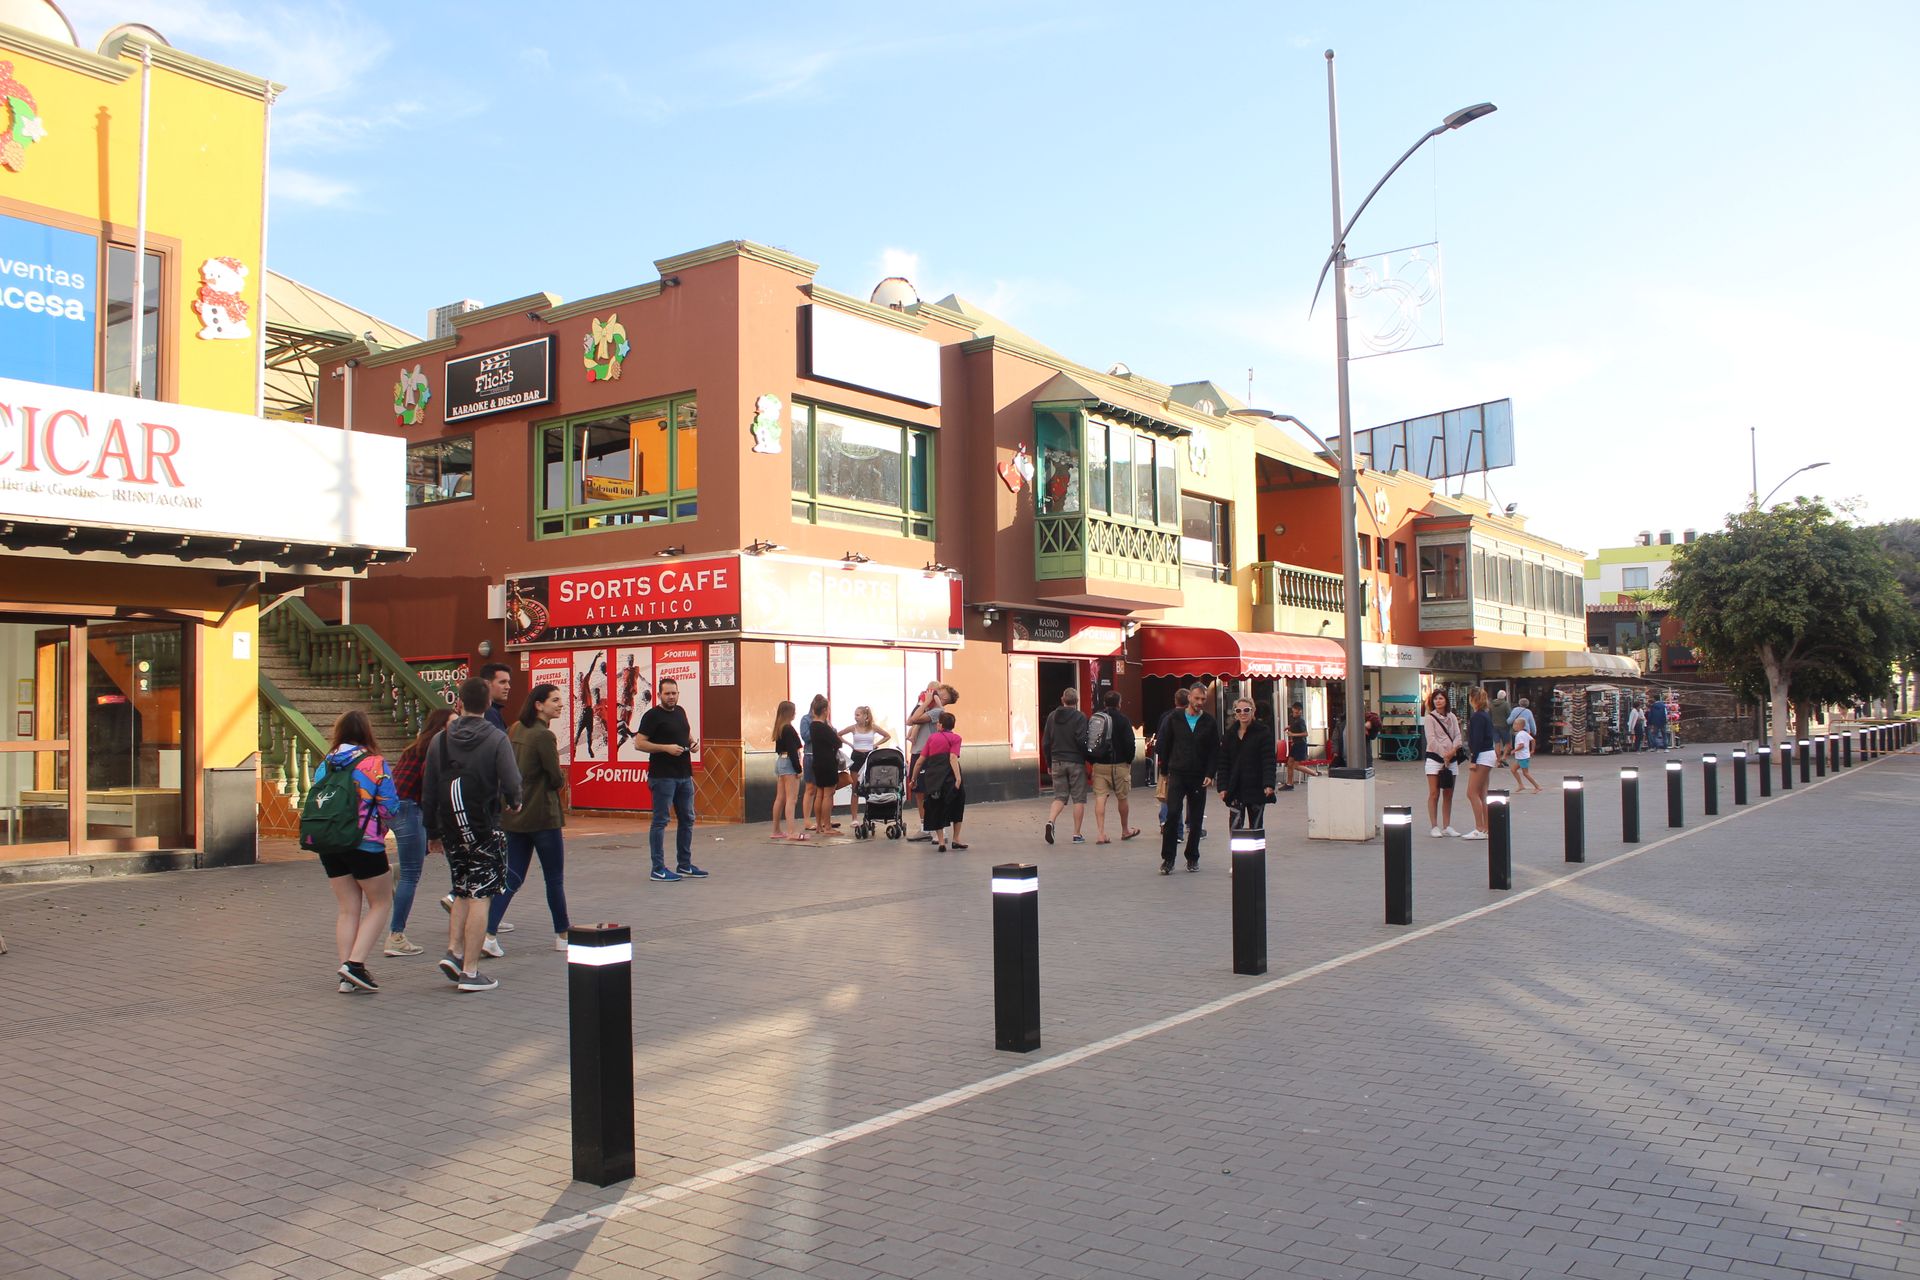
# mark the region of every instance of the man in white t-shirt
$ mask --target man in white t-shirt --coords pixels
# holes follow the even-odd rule
[[[1535,736],[1524,723],[1516,723],[1507,765],[1514,779],[1515,794],[1523,793],[1529,785],[1534,793],[1540,793],[1543,789],[1532,776],[1530,766]]]

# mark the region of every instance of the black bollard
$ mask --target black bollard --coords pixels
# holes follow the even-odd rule
[[[1799,778],[1800,783],[1808,783],[1811,779],[1811,742],[1806,739],[1799,739],[1798,744]]]
[[[567,939],[573,1178],[603,1187],[635,1177],[635,1155],[632,1017],[632,949],[630,928],[612,923],[570,927]]]
[[[1827,776],[1827,740],[1824,735],[1816,735],[1813,741],[1813,757],[1816,768],[1816,776],[1821,777]]]
[[[1828,767],[1831,772],[1838,773],[1841,767],[1841,740],[1844,735],[1836,733],[1830,733],[1827,738],[1828,758]]]
[[[1238,830],[1230,834],[1231,872],[1233,973],[1245,975],[1263,975],[1267,970],[1266,842],[1263,830]]]
[[[1025,1053],[1040,1048],[1040,987],[1038,965],[1037,865],[1016,863],[995,865],[991,873],[994,953],[995,1047],[999,1050]]]
[[[1732,752],[1733,772],[1733,797],[1736,808],[1748,804],[1747,765],[1747,752],[1743,749],[1737,749]]]
[[[1715,816],[1719,813],[1717,784],[1717,756],[1711,752],[1702,755],[1703,796],[1703,814],[1707,816]]]
[[[1793,787],[1792,765],[1794,752],[1791,740],[1782,743],[1779,749],[1780,769],[1780,783],[1782,791],[1790,791]]]
[[[1665,763],[1665,769],[1667,788],[1667,824],[1669,828],[1679,828],[1684,826],[1683,789],[1684,783],[1682,761],[1670,758]]]
[[[1510,794],[1506,789],[1489,790],[1487,797],[1489,887],[1493,890],[1510,890],[1512,886],[1512,863]]]
[[[1565,861],[1569,863],[1582,863],[1585,859],[1584,781],[1581,775],[1570,775],[1563,778],[1563,793]]]
[[[1863,762],[1873,759],[1873,749],[1875,741],[1875,728],[1870,726],[1863,731],[1861,737],[1861,757]]]
[[[1410,806],[1385,806],[1382,819],[1385,883],[1385,920],[1389,925],[1408,925],[1412,923],[1413,872],[1412,865],[1412,811]]]
[[[1772,750],[1769,744],[1761,743],[1757,749],[1757,775],[1760,795],[1763,799],[1772,795]]]
[[[1858,731],[1853,730],[1841,735],[1841,767],[1849,769],[1854,765],[1854,746]]]
[[[1620,768],[1622,816],[1622,837],[1624,843],[1632,844],[1640,842],[1640,810],[1638,768],[1629,766]]]

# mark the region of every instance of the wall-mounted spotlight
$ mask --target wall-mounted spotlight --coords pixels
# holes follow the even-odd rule
[[[1123,634],[1125,638],[1129,640],[1135,636],[1139,630],[1140,625],[1138,621],[1133,619],[1128,619],[1123,624]]]
[[[686,548],[683,543],[662,548],[655,553],[657,557],[664,558],[676,557],[685,554]]]
[[[850,550],[842,556],[843,569],[851,570],[862,564],[870,563],[871,558],[863,553]]]
[[[663,287],[678,287],[681,283],[680,278],[676,275],[662,278],[661,283]]]
[[[981,608],[980,614],[983,626],[991,627],[1000,619],[1000,610],[993,606],[985,606]]]
[[[757,538],[742,549],[747,554],[757,556],[785,550],[784,546],[762,538]]]
[[[923,571],[926,577],[931,578],[937,574],[956,575],[958,571],[936,560],[930,560],[924,567]]]
[[[543,317],[539,310],[530,310],[525,313],[527,318],[536,322],[543,322]]]

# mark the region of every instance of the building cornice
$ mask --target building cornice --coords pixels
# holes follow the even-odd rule
[[[818,264],[779,249],[744,240],[732,240],[658,260],[654,264],[663,278],[683,270],[739,257],[780,268],[811,279],[817,272]]]
[[[881,306],[833,291],[817,284],[809,284],[802,290],[813,302],[862,319],[889,325],[913,333],[919,333],[931,318]]]
[[[136,62],[140,61],[142,49],[149,50],[153,66],[262,101],[284,92],[285,86],[181,51],[172,47],[142,39],[136,32],[117,36],[104,46],[102,52],[107,58]]]
[[[1001,352],[1064,373],[1097,389],[1108,389],[1120,394],[1146,398],[1171,421],[1189,430],[1204,426],[1217,429],[1230,424],[1171,399],[1171,386],[1135,375],[1123,377],[1093,371],[1054,353],[994,334],[988,334],[959,343],[962,353]]]
[[[562,298],[545,292],[539,292],[477,310],[453,315],[450,320],[456,331],[475,325],[519,314],[524,315],[529,312],[544,312],[561,304]]]
[[[372,351],[360,357],[362,367],[377,367],[405,362],[412,359],[453,349],[459,342],[458,334],[427,340],[402,347]]]
[[[934,321],[971,332],[976,332],[981,322],[960,312],[945,308],[933,303],[916,303],[908,309],[910,313],[924,316]]]
[[[597,295],[550,309],[543,316],[550,323],[556,323],[600,311],[613,309],[658,297],[664,288],[662,282],[657,280],[650,283]]]
[[[121,62],[80,48],[49,40],[19,28],[0,24],[0,50],[22,54],[64,69],[78,72],[109,83],[122,83],[132,76],[134,69]]]

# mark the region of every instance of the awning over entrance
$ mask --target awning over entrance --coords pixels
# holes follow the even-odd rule
[[[1142,632],[1143,674],[1149,676],[1273,677],[1343,679],[1346,669],[1343,646],[1328,638],[1272,633],[1251,633],[1195,628],[1149,626]]]
[[[1503,664],[1502,669],[1486,673],[1518,679],[1586,677],[1638,678],[1642,673],[1638,664],[1631,656],[1596,652],[1575,652],[1558,653],[1530,653],[1517,656],[1520,662]]]

